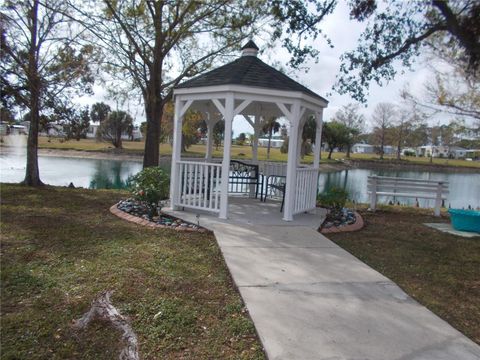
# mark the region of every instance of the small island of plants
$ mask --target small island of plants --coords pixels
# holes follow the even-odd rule
[[[197,225],[164,213],[161,210],[165,204],[169,197],[169,191],[170,177],[164,170],[159,167],[148,167],[128,179],[127,184],[130,190],[132,197],[120,201],[116,206],[121,211],[141,219],[147,220],[151,223],[164,227],[178,230],[197,231],[204,232],[207,230]]]

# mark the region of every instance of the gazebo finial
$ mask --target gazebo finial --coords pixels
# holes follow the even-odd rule
[[[254,40],[250,40],[241,48],[242,50],[242,56],[255,56],[256,58],[259,49],[257,45],[252,41]]]

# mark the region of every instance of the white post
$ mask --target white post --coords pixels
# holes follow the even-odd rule
[[[442,200],[442,192],[443,182],[438,182],[436,192],[435,207],[434,211],[434,215],[438,217],[440,216],[440,211]]]
[[[321,138],[322,134],[323,116],[323,111],[321,112],[317,112],[316,115],[316,126],[315,143],[314,154],[313,167],[315,168],[319,168],[321,151]]]
[[[178,204],[179,202],[180,179],[178,171],[178,162],[181,158],[182,127],[182,117],[181,110],[183,103],[177,96],[175,99],[174,120],[173,141],[172,154],[170,190],[170,194],[171,208],[174,210],[179,210]]]
[[[371,197],[370,206],[370,210],[374,211],[376,210],[377,196],[377,182],[378,180],[376,176],[373,176],[371,177],[372,181]]]
[[[284,215],[283,220],[288,221],[293,221],[293,211],[295,203],[296,177],[298,140],[298,136],[300,125],[300,104],[298,100],[292,105],[291,114],[289,119],[290,125],[288,156],[287,164],[286,185],[285,192]]]
[[[296,162],[297,166],[300,166],[301,162],[301,154],[303,138],[303,128],[304,122],[302,121],[300,121],[299,130],[298,128],[297,147],[297,158]]]
[[[221,188],[220,211],[219,217],[222,219],[228,219],[228,188],[229,176],[230,160],[231,152],[232,130],[232,125],[234,113],[234,97],[233,93],[227,93],[225,101],[225,112],[224,116],[225,124],[223,156],[222,166],[221,181]]]
[[[261,129],[261,120],[259,115],[255,115],[254,118],[254,122],[253,126],[254,130],[253,138],[252,151],[252,161],[254,164],[258,164],[258,141]]]
[[[216,123],[212,120],[214,119],[209,118],[207,124],[207,145],[205,158],[207,162],[211,162],[212,160],[213,146],[213,129]]]

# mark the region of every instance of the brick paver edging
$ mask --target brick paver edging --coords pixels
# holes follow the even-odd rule
[[[320,232],[323,234],[331,233],[348,232],[356,231],[361,229],[364,227],[364,223],[363,219],[359,213],[358,212],[354,212],[356,219],[355,223],[353,224],[348,225],[340,227],[337,227],[333,226],[329,228],[322,229]]]
[[[203,228],[199,228],[195,229],[186,227],[182,227],[178,226],[178,227],[167,226],[155,223],[145,219],[129,214],[119,209],[118,208],[118,204],[114,204],[114,205],[110,207],[110,212],[120,218],[124,220],[128,221],[144,226],[151,228],[172,229],[170,230],[189,232],[197,232],[204,233],[208,231]]]

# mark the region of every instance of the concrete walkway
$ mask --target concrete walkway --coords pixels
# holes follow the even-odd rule
[[[280,220],[279,205],[274,203],[260,204],[257,200],[239,199],[230,199],[230,220],[222,221],[213,216],[200,215],[200,224],[213,230],[226,261],[228,267],[250,313],[269,359],[380,360],[396,359],[401,360],[419,359],[426,360],[480,360],[480,347],[403,292],[396,284],[363,263],[316,231],[323,215],[304,214],[296,217],[294,222],[286,223]],[[189,221],[196,222],[196,213],[182,212],[170,212]]]

